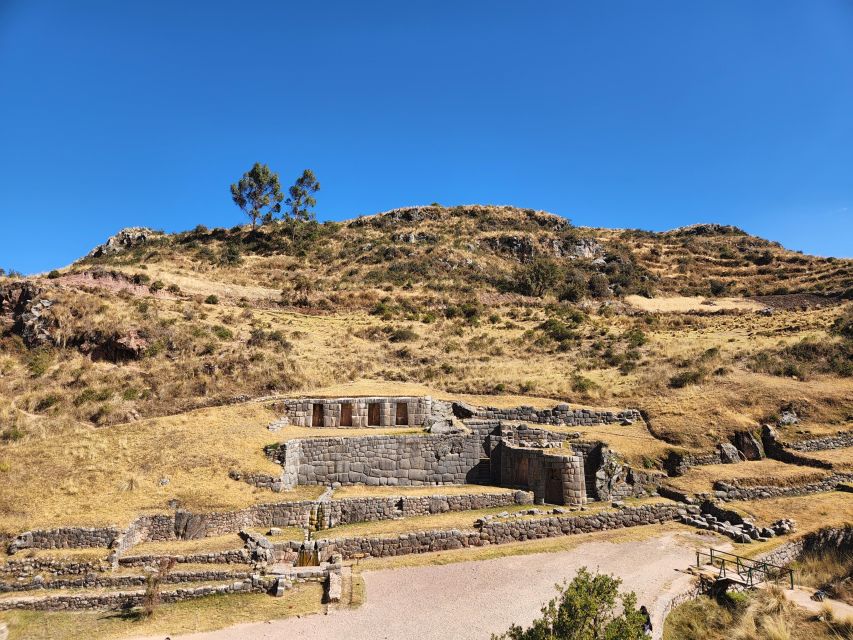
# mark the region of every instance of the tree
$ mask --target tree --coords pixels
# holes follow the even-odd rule
[[[585,274],[581,271],[577,269],[571,269],[566,273],[561,289],[560,287],[559,296],[560,301],[578,302],[583,298],[587,290],[588,282]]]
[[[175,558],[169,557],[165,557],[161,559],[156,571],[149,573],[146,578],[146,587],[143,597],[142,602],[143,616],[148,617],[153,616],[161,601],[161,587],[174,567],[176,562]]]
[[[281,203],[283,199],[278,174],[271,171],[267,165],[259,163],[255,163],[251,170],[244,174],[238,183],[232,184],[230,188],[233,201],[251,218],[253,230],[259,218],[264,222],[270,221],[273,214],[281,212]]]
[[[609,280],[606,275],[599,273],[595,273],[590,278],[588,282],[588,288],[591,295],[595,298],[605,298],[609,297],[611,293]]]
[[[554,261],[547,258],[540,257],[535,259],[529,264],[519,269],[516,273],[516,290],[523,295],[541,297],[556,286],[562,274],[562,268]]]
[[[305,169],[303,173],[289,189],[289,196],[284,203],[291,209],[285,212],[285,219],[297,222],[307,222],[314,219],[314,214],[310,209],[316,205],[316,199],[311,195],[320,190],[320,184],[317,180],[315,174],[309,169]]]
[[[621,580],[610,575],[592,574],[583,566],[570,583],[556,586],[559,594],[542,608],[542,617],[534,621],[532,626],[526,630],[514,624],[508,632],[500,636],[492,636],[492,640],[641,640],[646,637],[644,631],[645,615],[636,608],[636,595],[632,592],[620,593]],[[622,611],[617,615],[617,599],[620,603]]]

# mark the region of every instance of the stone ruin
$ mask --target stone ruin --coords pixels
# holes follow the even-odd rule
[[[450,484],[486,484],[532,491],[536,502],[579,506],[589,500],[608,500],[647,494],[655,480],[654,475],[624,467],[603,443],[582,441],[579,434],[567,434],[515,423],[521,420],[550,425],[628,424],[641,416],[631,409],[618,412],[572,409],[566,403],[541,411],[528,406],[510,409],[486,408],[434,400],[429,397],[352,397],[285,400],[283,418],[269,426],[273,431],[288,425],[318,428],[423,427],[429,433],[348,437],[315,437],[290,440],[267,448],[268,456],[283,467],[281,478],[268,479],[265,485],[282,491],[302,485],[420,486]]]

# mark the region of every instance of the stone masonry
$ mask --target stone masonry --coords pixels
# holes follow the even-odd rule
[[[479,438],[468,435],[414,435],[410,436],[369,436],[354,438],[314,438],[289,441],[278,447],[274,455],[283,467],[283,479],[286,487],[309,484],[363,484],[375,486],[403,486],[449,484],[465,484],[481,460],[481,444]]]
[[[344,428],[391,427],[397,426],[418,427],[424,425],[432,410],[432,399],[428,397],[379,397],[323,398],[284,400],[285,414],[279,425],[289,424],[304,427]],[[405,406],[405,412],[397,408],[401,405]]]

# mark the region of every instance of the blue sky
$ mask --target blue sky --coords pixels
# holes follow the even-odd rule
[[[32,273],[68,263],[123,226],[144,225],[174,231],[197,225],[229,226],[246,221],[230,199],[228,188],[255,160],[268,163],[289,184],[306,166],[315,170],[322,184],[317,210],[320,219],[341,219],[410,204],[496,203],[547,209],[583,225],[664,229],[702,221],[732,223],[793,248],[822,255],[853,256],[853,3],[849,0],[704,0],[484,2],[217,2],[0,0],[0,266]]]

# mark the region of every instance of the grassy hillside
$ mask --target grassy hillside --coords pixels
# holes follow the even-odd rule
[[[497,207],[431,207],[398,210],[345,223],[206,230],[155,236],[119,252],[86,259],[47,276],[0,280],[0,487],[0,515],[13,517],[15,488],[53,474],[58,453],[86,443],[67,470],[72,483],[87,485],[79,466],[104,469],[103,458],[125,445],[127,463],[100,483],[126,484],[136,460],[152,459],[146,483],[168,473],[168,462],[157,461],[156,441],[136,437],[152,428],[147,419],[261,397],[303,393],[350,382],[367,394],[379,384],[427,388],[434,394],[477,394],[496,404],[506,395],[588,404],[639,407],[648,414],[650,431],[637,441],[652,463],[670,447],[708,448],[738,428],[752,428],[792,407],[803,420],[785,435],[839,430],[853,426],[853,325],[850,298],[853,287],[853,261],[808,257],[729,227],[705,225],[663,233],[576,228],[563,219],[543,212]],[[205,449],[203,412],[167,422],[158,438],[176,441],[177,452],[193,450],[200,468],[219,468],[230,436],[257,458],[261,431],[245,440],[234,423],[223,424],[214,448]],[[253,428],[264,429],[266,417],[254,416]]]

